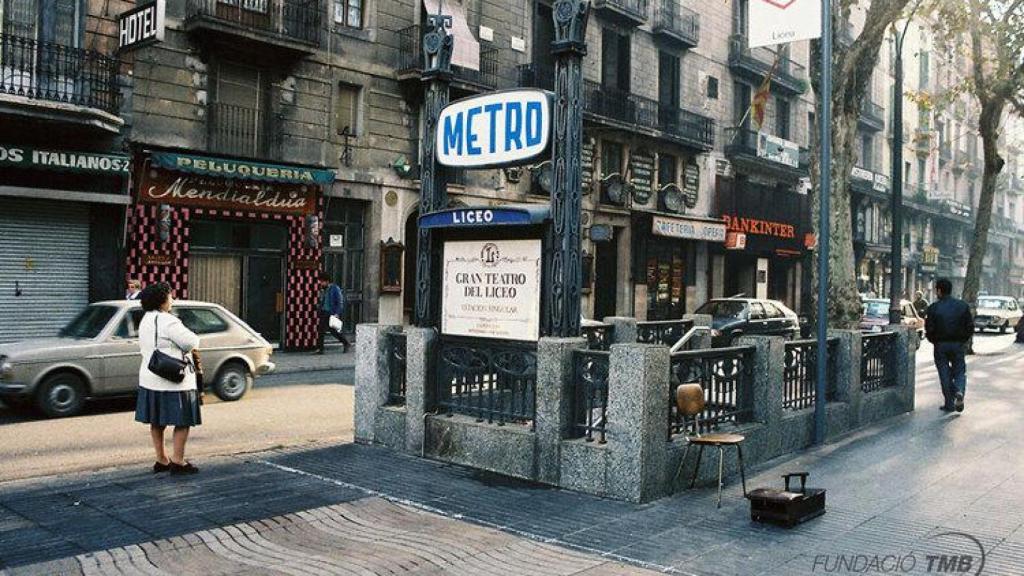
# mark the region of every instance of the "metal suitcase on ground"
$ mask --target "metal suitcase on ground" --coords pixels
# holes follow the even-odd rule
[[[760,488],[750,491],[746,497],[750,500],[751,512],[751,520],[760,522],[768,522],[784,526],[791,527],[821,515],[825,513],[825,489],[807,488],[805,483],[809,473],[803,472],[784,474],[785,489]],[[790,482],[793,477],[800,477],[800,492],[790,490]]]

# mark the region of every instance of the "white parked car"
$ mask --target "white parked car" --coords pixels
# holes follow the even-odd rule
[[[1016,300],[1012,297],[996,296],[987,296],[978,297],[975,319],[975,329],[981,331],[988,329],[998,329],[1002,334],[1015,328],[1024,313]]]

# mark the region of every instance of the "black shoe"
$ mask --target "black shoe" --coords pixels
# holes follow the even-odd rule
[[[167,465],[159,462],[153,464],[152,470],[154,474],[169,471],[170,469],[170,461]]]
[[[944,405],[939,407],[940,410],[946,412],[950,412],[954,411],[954,407],[952,406],[951,406]]]
[[[182,464],[178,464],[173,462],[168,463],[171,475],[189,475],[197,473],[200,470],[189,462]]]
[[[964,397],[962,393],[957,393],[955,397],[954,405],[956,412],[963,412],[964,408]]]

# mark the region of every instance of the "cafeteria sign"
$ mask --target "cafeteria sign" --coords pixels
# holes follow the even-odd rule
[[[538,239],[521,240],[490,240],[445,242],[444,246],[443,283],[441,333],[452,335],[525,341],[536,341],[539,337],[540,315],[540,284],[542,265],[542,241]]]
[[[515,89],[489,93],[454,101],[440,111],[435,138],[438,162],[443,165],[460,168],[477,168],[511,166],[525,164],[547,152],[551,134],[551,96],[547,91],[531,89]]]

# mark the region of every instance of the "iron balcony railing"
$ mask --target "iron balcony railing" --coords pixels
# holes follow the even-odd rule
[[[762,47],[748,48],[746,36],[739,34],[733,34],[730,39],[729,65],[736,70],[744,73],[756,80],[760,80],[774,69],[772,77],[772,89],[797,94],[805,92],[807,88],[807,75],[805,67],[777,51]]]
[[[879,131],[884,129],[885,120],[883,107],[879,104],[867,98],[865,98],[862,104],[860,118],[861,125],[874,131]]]
[[[499,65],[498,52],[497,48],[481,48],[479,55],[479,70],[453,65],[451,67],[453,79],[488,89],[494,89],[498,83],[498,71]],[[423,28],[419,25],[413,25],[398,31],[399,49],[397,68],[399,73],[420,72],[424,67],[424,54],[422,48]]]
[[[758,149],[758,132],[744,127],[730,127],[725,129],[726,142],[725,149],[726,156],[742,156],[760,158],[765,162],[777,167],[782,167],[805,172],[809,171],[810,153],[806,147],[798,147],[797,166],[784,163],[779,159],[772,159]]]
[[[683,6],[679,0],[661,0],[659,8],[655,14],[653,29],[654,33],[676,41],[688,47],[695,47],[699,44],[700,36],[700,16],[695,12]]]
[[[311,45],[318,45],[320,40],[321,9],[319,0],[186,0],[186,24],[191,24],[203,20],[224,24],[244,30]]]
[[[118,61],[94,51],[0,33],[0,93],[37,100],[64,103],[92,108],[116,114],[119,106],[119,94],[117,82]]]
[[[617,20],[638,25],[647,21],[648,7],[647,0],[595,0],[593,4],[594,10],[601,11]]]
[[[211,153],[248,157],[253,158],[264,157],[267,153],[267,136],[265,128],[263,110],[215,102],[208,105],[208,146]]]

